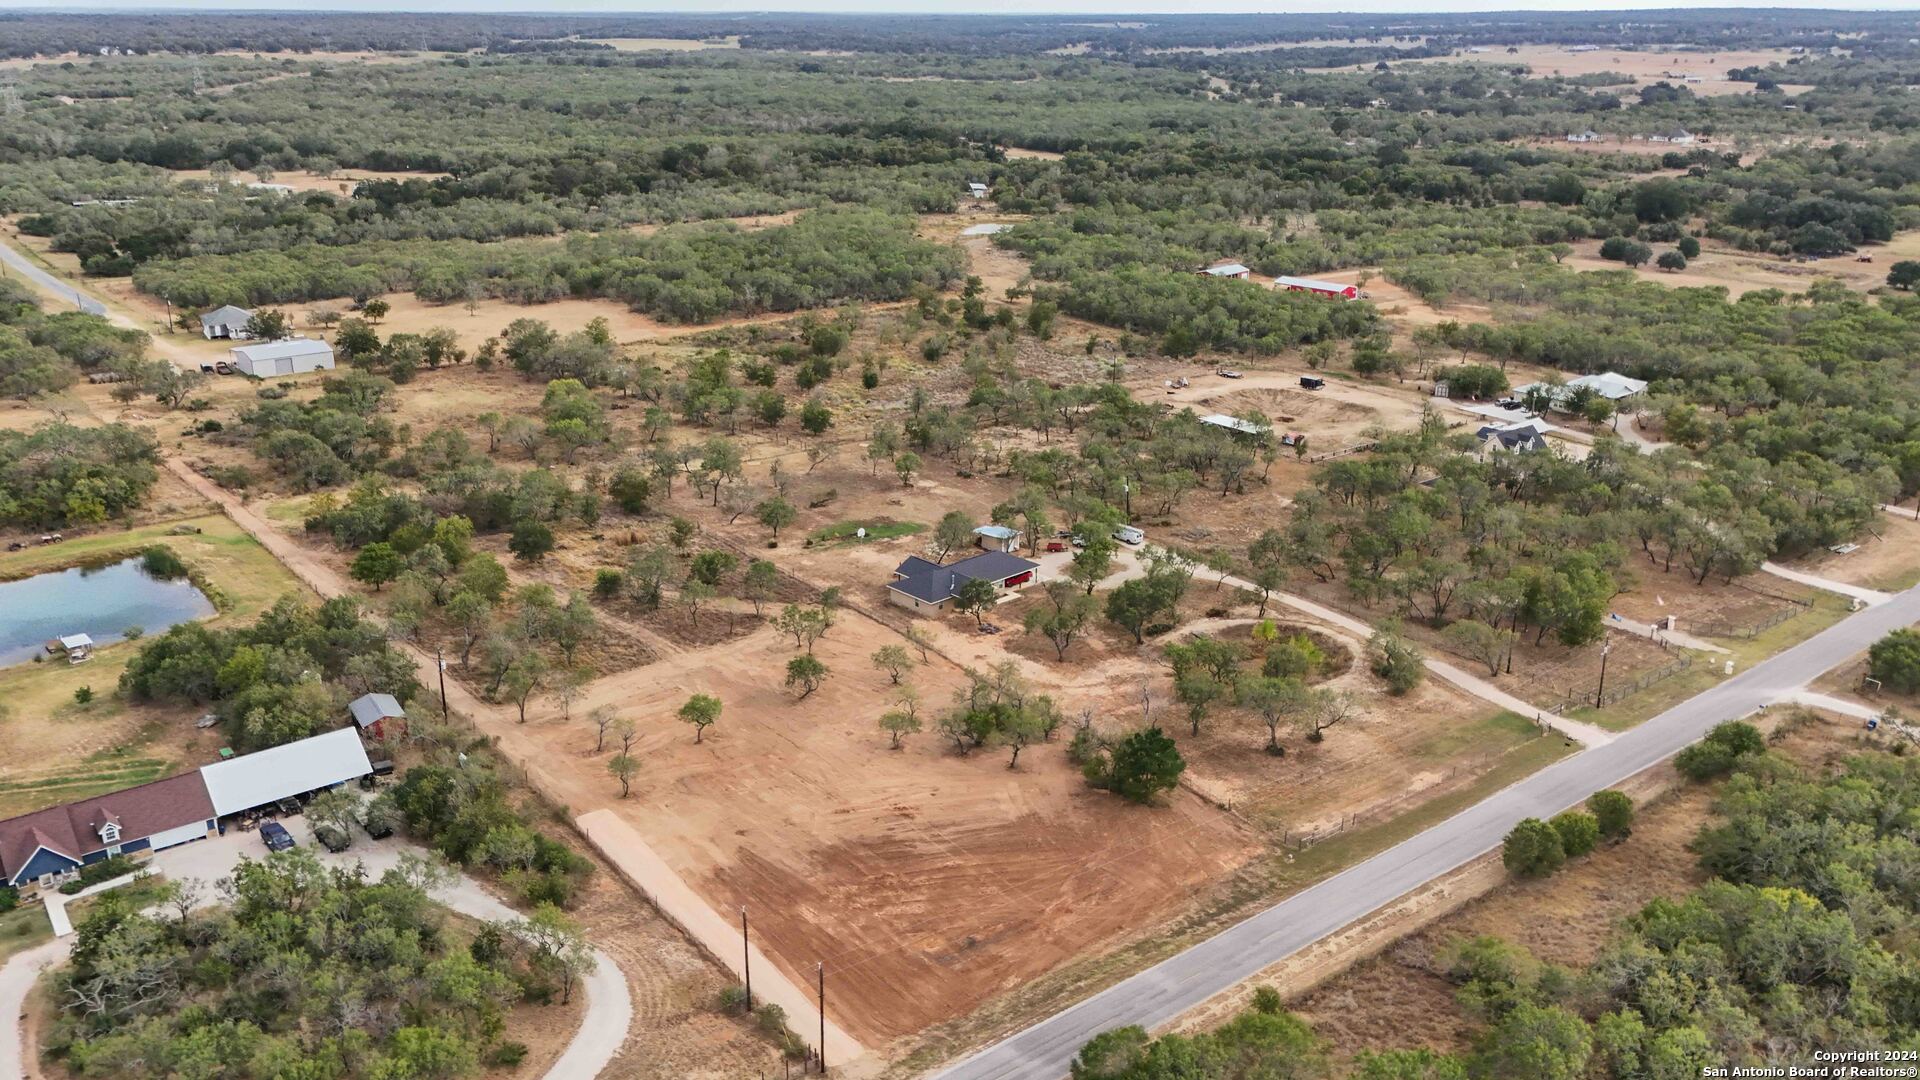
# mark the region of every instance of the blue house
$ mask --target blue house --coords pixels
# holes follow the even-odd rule
[[[0,871],[4,871],[6,884],[28,894],[55,884],[78,868],[120,854],[138,856],[203,838],[217,831],[217,819],[204,777],[197,771],[74,803],[50,808],[0,822]]]

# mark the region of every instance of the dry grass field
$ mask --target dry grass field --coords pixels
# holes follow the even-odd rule
[[[1701,81],[1684,83],[1691,91],[1704,97],[1751,92],[1752,83],[1727,81],[1723,73],[1729,69],[1789,62],[1795,54],[1785,49],[1764,49],[1716,51],[1654,47],[1642,50],[1599,49],[1574,52],[1575,47],[1550,45],[1521,45],[1508,48],[1490,47],[1484,52],[1396,60],[1395,64],[1485,63],[1508,68],[1526,66],[1532,78],[1569,77],[1602,73],[1620,73],[1643,85],[1665,80],[1677,83],[1690,76]],[[1371,65],[1314,69],[1333,72],[1368,69]]]

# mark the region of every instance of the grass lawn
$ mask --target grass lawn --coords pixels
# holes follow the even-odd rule
[[[97,649],[94,660],[77,666],[61,662],[23,663],[0,669],[0,752],[0,817],[13,816],[51,805],[121,789],[167,776],[198,753],[186,747],[193,711],[129,703],[116,693],[120,674],[139,647],[137,642],[122,642]],[[0,579],[13,579],[160,544],[171,548],[215,596],[221,610],[207,621],[219,627],[249,622],[280,597],[291,592],[311,600],[303,585],[268,552],[223,515],[210,515],[83,537],[0,556]],[[90,687],[94,698],[84,706],[75,701],[75,691]],[[199,533],[172,534],[181,527],[199,528]]]
[[[44,908],[38,902],[0,914],[0,964],[19,953],[52,939],[52,928]]]
[[[886,519],[846,520],[816,530],[808,536],[812,544],[864,542],[856,533],[862,528],[866,530],[864,541],[885,540],[913,535],[924,531],[928,527],[923,523],[894,521]]]
[[[1811,608],[1749,639],[1713,639],[1715,643],[1731,650],[1732,656],[1714,653],[1694,653],[1695,663],[1691,668],[1603,709],[1582,708],[1571,712],[1570,717],[1617,731],[1629,729],[1725,679],[1724,662],[1733,660],[1736,674],[1828,628],[1850,614],[1849,599],[1822,591],[1816,594]]]
[[[1502,710],[1472,723],[1461,725],[1445,730],[1407,748],[1408,755],[1415,760],[1444,762],[1472,751],[1486,752],[1503,751],[1537,738],[1539,732],[1533,720],[1510,711]]]

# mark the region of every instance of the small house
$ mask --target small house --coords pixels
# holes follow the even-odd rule
[[[1358,286],[1316,279],[1283,276],[1275,279],[1274,289],[1290,292],[1305,292],[1324,297],[1338,299],[1354,299],[1359,296]]]
[[[394,696],[383,693],[369,693],[349,703],[349,711],[358,728],[376,739],[399,738],[404,736],[406,728],[406,712]]]
[[[1215,264],[1198,271],[1201,276],[1242,280],[1249,279],[1252,270],[1241,263],[1228,261]]]
[[[1565,138],[1568,143],[1589,143],[1599,141],[1601,136],[1591,128],[1588,128],[1576,133],[1568,133]]]
[[[977,199],[984,199],[988,197],[990,190],[987,184],[979,182],[969,182],[967,185],[970,197]]]
[[[226,305],[200,315],[203,336],[208,340],[223,339],[245,339],[251,336],[246,329],[253,316],[253,312],[233,305]]]
[[[1663,143],[1674,145],[1692,145],[1696,140],[1695,136],[1682,127],[1675,126],[1671,128],[1663,129],[1648,136],[1648,142]]]
[[[82,633],[60,637],[49,643],[46,650],[50,653],[65,654],[70,664],[79,664],[91,659],[95,644],[89,635]]]
[[[978,527],[974,531],[976,545],[986,551],[1013,552],[1018,548],[1022,534],[1017,530],[1001,525],[990,524]]]
[[[964,584],[971,580],[986,580],[1001,592],[1022,587],[1035,580],[1039,564],[1002,551],[988,551],[955,563],[943,566],[912,555],[898,566],[888,587],[890,600],[896,605],[916,611],[946,611]]]
[[[239,373],[257,378],[265,378],[333,369],[335,365],[333,349],[326,342],[313,339],[297,338],[263,344],[234,347],[230,351],[233,358],[230,363]]]

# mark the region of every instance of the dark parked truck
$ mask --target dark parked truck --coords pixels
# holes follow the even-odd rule
[[[259,832],[263,841],[270,852],[284,851],[296,846],[295,840],[285,827],[277,822],[269,821],[260,825]]]

